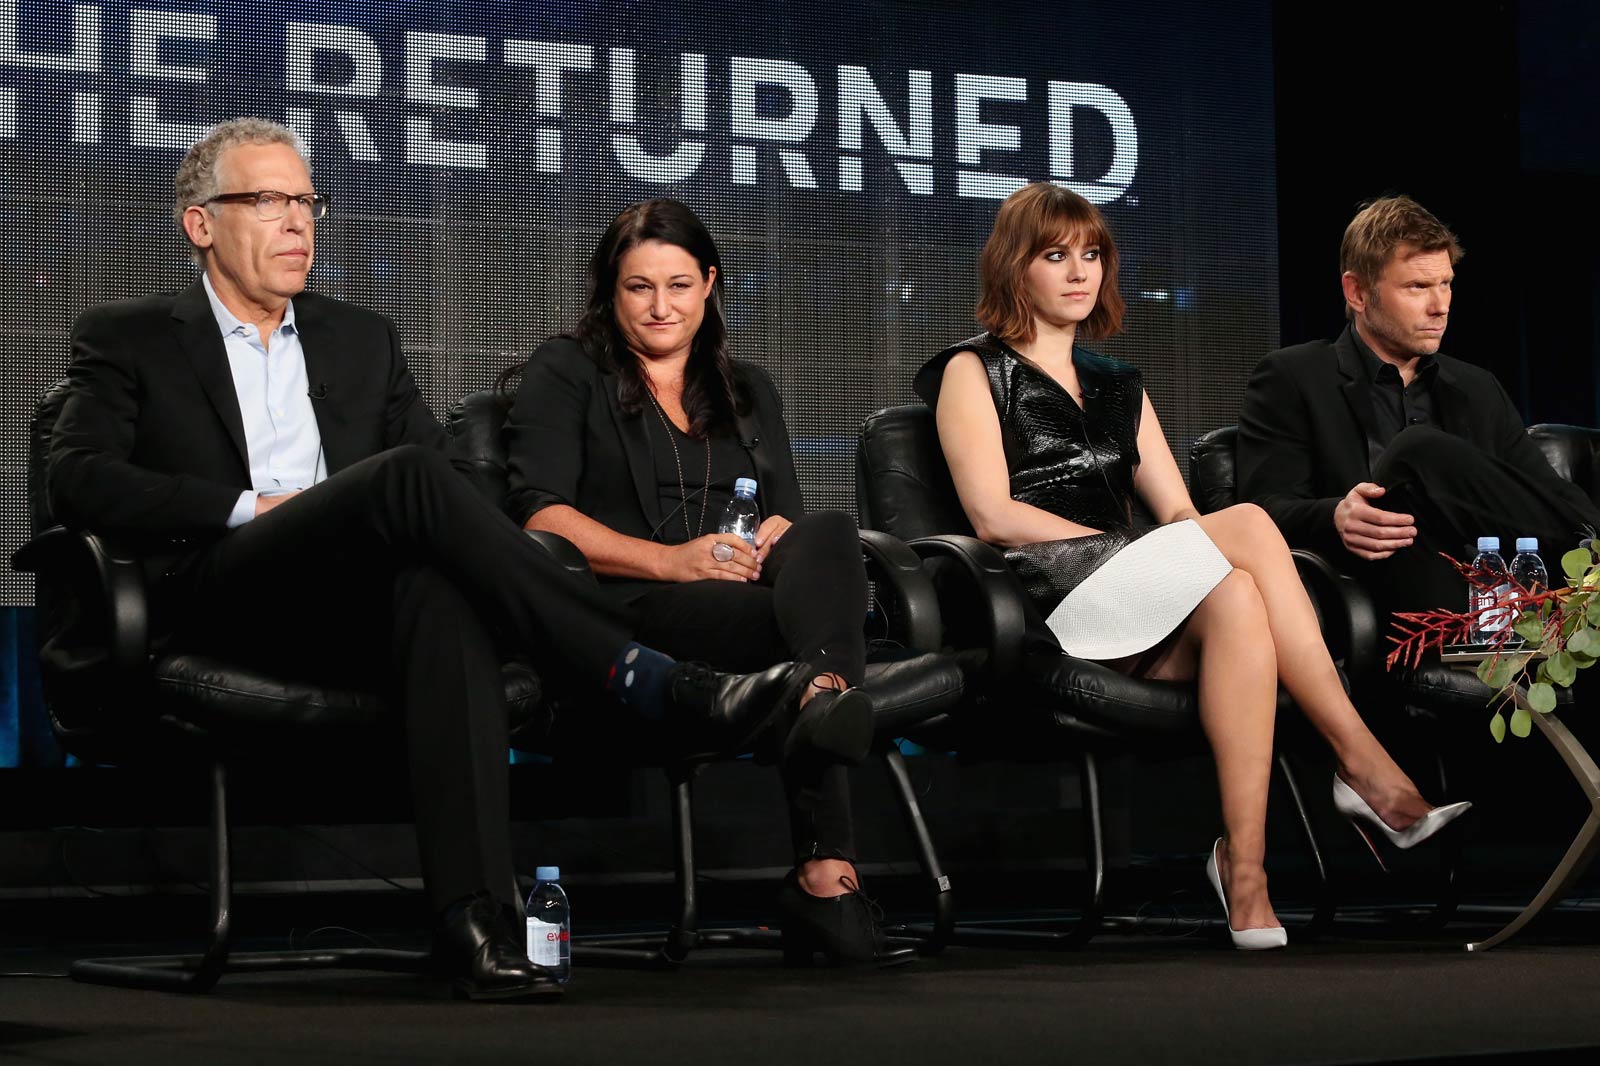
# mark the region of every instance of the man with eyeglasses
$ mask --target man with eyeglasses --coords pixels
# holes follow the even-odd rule
[[[376,313],[304,290],[328,199],[315,191],[299,137],[279,124],[247,117],[218,125],[190,150],[177,172],[175,214],[203,275],[185,291],[92,308],[74,324],[68,393],[52,438],[48,474],[50,504],[62,522],[139,545],[164,639],[293,676],[400,692],[424,880],[437,915],[433,960],[459,994],[475,999],[529,999],[560,995],[561,988],[525,957],[509,848],[506,714],[497,641],[534,659],[547,683],[603,686],[644,719],[662,721],[696,751],[742,745],[798,697],[811,670],[789,664],[755,675],[723,676],[630,642],[629,630],[593,583],[574,578],[527,537],[446,458],[447,438],[410,377],[393,324]]]

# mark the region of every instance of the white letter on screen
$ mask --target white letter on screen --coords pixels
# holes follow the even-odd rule
[[[1049,114],[1050,170],[1053,182],[1077,193],[1097,205],[1111,202],[1125,193],[1133,179],[1137,164],[1138,146],[1137,130],[1130,110],[1121,96],[1107,87],[1093,84],[1051,81],[1048,86]],[[1113,155],[1107,172],[1098,179],[1085,180],[1075,172],[1073,108],[1091,108],[1103,114],[1108,121],[1113,135]]]
[[[1026,102],[1027,86],[1025,79],[1013,77],[957,74],[955,78],[957,151],[958,162],[964,166],[981,166],[981,153],[986,150],[1014,151],[1020,148],[1021,132],[1018,126],[986,124],[981,121],[981,104],[984,99],[991,99]],[[986,172],[962,170],[958,172],[958,194],[965,197],[1002,199],[1026,184],[1025,179]]]
[[[562,77],[566,71],[588,71],[593,67],[593,50],[590,46],[509,39],[504,42],[504,61],[509,64],[535,67],[535,93],[536,113],[543,119],[558,120],[562,114]],[[541,126],[536,132],[536,164],[539,171],[546,173],[560,173],[562,169],[562,141],[560,128]]]
[[[433,79],[435,62],[439,60],[483,62],[487,54],[486,38],[476,36],[464,36],[408,31],[406,35],[406,96],[410,103],[475,110],[478,106],[478,90],[464,87],[438,85]],[[432,119],[412,114],[405,119],[407,164],[484,169],[487,165],[487,152],[484,144],[439,139],[434,136]]]
[[[366,33],[354,27],[332,24],[288,22],[285,27],[285,87],[288,92],[351,97],[376,98],[381,91],[383,76],[381,53],[375,41]],[[351,158],[361,162],[381,163],[381,157],[365,118],[357,112],[336,110],[333,117]],[[315,56],[319,53],[339,54],[349,59],[352,73],[346,81],[334,83],[316,80]],[[313,111],[308,108],[287,108],[288,121],[301,135],[310,150],[313,138]]]
[[[705,144],[702,140],[685,139],[667,156],[650,154],[633,133],[619,130],[612,134],[613,151],[624,171],[632,177],[651,182],[677,182],[687,179],[697,170],[704,156]],[[634,125],[637,121],[636,52],[627,48],[608,49],[611,120],[620,125]],[[681,129],[702,132],[706,129],[707,60],[704,54],[684,53],[680,58]]]
[[[839,148],[860,153],[863,145],[863,116],[868,121],[891,156],[932,159],[932,72],[915,70],[908,72],[908,134],[902,131],[865,67],[840,66],[838,112]],[[929,196],[933,191],[932,163],[894,157],[892,162],[911,193]],[[840,157],[839,190],[860,192],[862,188],[861,161],[857,155]]]
[[[732,128],[733,136],[757,138],[785,143],[801,143],[810,135],[818,114],[818,95],[811,76],[804,68],[790,61],[734,57],[730,60]],[[804,154],[796,150],[779,148],[778,157],[790,184],[798,188],[816,189],[818,183]],[[756,105],[757,85],[775,86],[786,91],[791,102],[788,114],[782,117],[758,116]],[[734,184],[752,185],[756,183],[756,150],[754,146],[735,144],[732,148],[732,180]]]
[[[18,49],[17,32],[19,19],[18,0],[0,0],[0,65],[76,73],[94,74],[100,72],[100,7],[93,5],[73,5],[71,21],[71,50],[68,54],[23,52]]]
[[[216,41],[217,19],[210,15],[133,9],[129,15],[129,68],[134,77],[195,83],[207,81],[208,68],[171,65],[161,62],[160,40],[173,38],[201,41]],[[160,118],[158,101],[153,97],[133,96],[129,103],[130,142],[136,147],[188,148],[205,134],[208,125],[164,121]]]

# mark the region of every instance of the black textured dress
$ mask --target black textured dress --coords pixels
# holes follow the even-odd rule
[[[1149,649],[1173,631],[1232,568],[1197,524],[1187,520],[1145,531],[1136,529],[1132,511],[1143,388],[1137,368],[1075,347],[1072,357],[1085,402],[1082,407],[1054,380],[993,335],[987,332],[944,349],[917,372],[913,387],[929,406],[936,406],[945,366],[954,355],[970,350],[982,359],[999,418],[1012,498],[1103,532],[1085,537],[1020,545],[1004,553],[1065,651],[1079,657],[1102,660],[1123,658]]]

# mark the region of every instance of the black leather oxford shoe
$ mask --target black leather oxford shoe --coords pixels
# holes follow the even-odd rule
[[[450,981],[456,998],[496,1001],[559,998],[564,991],[545,969],[529,961],[522,941],[507,922],[503,908],[485,892],[465,903],[435,931],[432,950],[432,962],[436,973]]]
[[[720,673],[698,662],[679,663],[670,675],[671,720],[684,730],[684,743],[689,752],[713,754],[745,749],[779,712],[796,704],[813,670],[802,663],[784,663],[762,672],[742,675]]]

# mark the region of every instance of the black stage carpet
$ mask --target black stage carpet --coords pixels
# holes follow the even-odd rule
[[[1080,952],[1061,954],[958,948],[894,972],[787,971],[773,953],[704,951],[674,973],[579,968],[564,1003],[537,1006],[456,1004],[437,984],[407,976],[343,972],[229,976],[208,996],[190,996],[95,987],[64,980],[10,977],[0,980],[0,1061],[67,1063],[590,1063],[911,1063],[1101,1063],[1597,1062],[1600,1053],[1600,949],[1585,938],[1523,941],[1481,956],[1463,953],[1459,929],[1424,941],[1334,937],[1276,953],[1245,955],[1224,948],[1214,927],[1183,938],[1104,935]],[[57,948],[0,952],[5,969],[62,969],[68,957]]]

